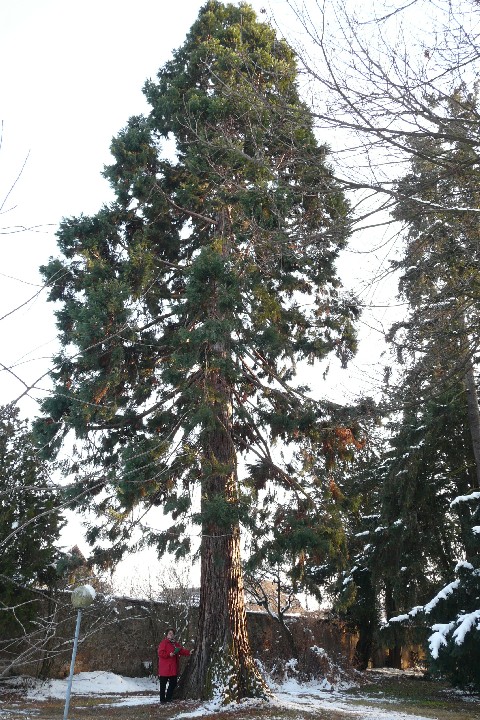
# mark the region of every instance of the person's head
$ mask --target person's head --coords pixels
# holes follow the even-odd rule
[[[175,629],[173,628],[168,628],[166,633],[166,637],[170,640],[173,640],[175,636]]]

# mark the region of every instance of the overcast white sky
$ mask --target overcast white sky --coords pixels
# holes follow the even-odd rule
[[[3,138],[0,153],[0,206],[28,156],[23,172],[0,212],[0,317],[27,300],[39,290],[40,277],[38,267],[56,253],[55,232],[60,218],[82,213],[94,213],[110,196],[110,189],[100,174],[104,164],[110,162],[109,147],[111,139],[132,115],[148,110],[142,91],[144,80],[151,78],[182,42],[203,3],[198,0],[181,0],[175,4],[161,0],[137,0],[134,5],[124,0],[85,0],[81,3],[58,0],[17,0],[0,4],[0,118],[3,123]],[[0,362],[12,369],[28,385],[44,372],[55,346],[55,330],[51,306],[45,304],[45,290],[32,302],[3,320]],[[295,32],[286,0],[252,0],[255,9],[267,8],[287,33]],[[0,375],[0,402],[7,402],[21,394],[25,386],[4,370]],[[23,402],[22,409],[32,416],[36,412],[35,403]],[[357,256],[345,272],[359,273]],[[23,227],[36,227],[35,231],[15,232]],[[48,387],[45,379],[39,387]]]
[[[183,0],[173,3],[162,0],[138,0],[133,4],[124,0],[85,0],[81,2],[58,0],[17,0],[0,3],[0,118],[3,122],[3,141],[0,153],[0,205],[29,155],[21,177],[2,209],[0,226],[9,228],[0,235],[1,315],[32,296],[40,279],[38,267],[56,252],[54,232],[62,216],[95,212],[110,196],[109,186],[99,173],[108,161],[110,141],[131,115],[147,110],[142,91],[143,84],[168,59],[173,49],[181,44],[202,3],[197,0]],[[43,292],[37,301],[3,321],[0,361],[9,367],[24,357],[30,361],[15,370],[27,382],[39,377],[45,365],[41,357],[51,355],[55,335],[50,306],[45,305]],[[12,399],[22,392],[22,385],[5,372],[0,375],[0,403]],[[11,234],[15,226],[38,226],[37,231]],[[36,412],[33,403],[28,413]]]
[[[93,212],[111,197],[109,187],[99,173],[108,161],[110,140],[132,115],[148,111],[141,89],[145,80],[153,76],[181,43],[203,4],[198,0],[137,0],[133,3],[126,0],[4,0],[0,5],[0,120],[4,123],[0,155],[0,276],[0,318],[40,291],[39,266],[56,253],[55,231],[61,217]],[[46,371],[56,346],[56,331],[51,307],[45,301],[45,291],[33,300],[1,321],[0,362],[16,373],[19,379],[0,367],[0,403],[9,402]],[[335,386],[351,396],[357,392],[362,374],[366,380],[369,370],[364,358],[378,359],[377,330],[367,334],[359,370],[354,366],[350,375],[341,376]],[[251,1],[257,12],[264,6],[289,33],[294,31],[285,0]],[[343,272],[359,274],[358,257],[341,265]],[[23,400],[22,411],[31,417],[36,413],[36,402]],[[12,187],[28,155],[21,177]],[[49,387],[46,379],[39,383],[40,389]],[[41,398],[42,390],[33,394]]]

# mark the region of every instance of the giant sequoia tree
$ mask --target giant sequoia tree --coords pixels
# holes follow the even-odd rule
[[[300,479],[271,450],[272,442],[313,445],[321,440],[330,419],[320,404],[309,401],[302,388],[293,387],[297,361],[321,359],[334,350],[345,362],[354,347],[354,303],[341,300],[333,263],[347,235],[348,207],[326,164],[326,148],[316,143],[311,116],[298,94],[294,53],[267,25],[259,23],[249,5],[231,6],[212,0],[204,6],[183,45],[144,90],[152,109],[148,117],[133,117],[111,145],[114,163],[104,171],[117,197],[94,216],[65,219],[57,236],[62,255],[42,269],[51,287],[50,299],[59,303],[57,314],[63,350],[54,371],[55,391],[44,404],[45,418],[36,425],[43,442],[54,452],[69,428],[85,441],[87,476],[79,474],[76,490],[87,502],[96,497],[107,519],[104,531],[120,553],[128,541],[130,511],[138,505],[163,510],[173,523],[164,530],[143,527],[145,541],[181,555],[190,552],[191,522],[201,527],[201,593],[197,647],[182,686],[184,695],[208,697],[219,684],[226,699],[262,694],[265,689],[251,657],[246,630],[240,557],[240,526],[252,522],[256,491],[270,481],[300,494]],[[237,471],[239,453],[246,453],[249,468],[240,482]],[[193,500],[193,488],[200,488],[198,507]],[[102,532],[93,527],[91,541]]]

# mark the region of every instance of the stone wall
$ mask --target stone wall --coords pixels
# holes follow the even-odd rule
[[[347,632],[343,623],[320,612],[303,613],[287,616],[286,624],[292,638],[299,661],[300,666],[307,670],[314,671],[312,664],[315,658],[315,652],[312,656],[311,648],[323,649],[331,659],[335,661],[339,660],[345,666],[351,666],[353,659],[357,638],[354,634]],[[265,666],[270,670],[274,669],[277,662],[289,660],[293,654],[290,642],[287,635],[276,621],[272,620],[266,613],[256,612],[247,612],[247,620],[250,640],[254,656],[260,659]]]
[[[192,606],[186,614],[185,608],[127,598],[107,598],[98,595],[93,605],[83,611],[75,672],[103,670],[134,677],[156,672],[157,666],[156,648],[170,625],[179,629],[179,638],[188,648],[193,645],[196,623],[196,608]],[[303,666],[308,667],[311,647],[323,648],[331,658],[342,656],[344,664],[350,664],[355,646],[355,637],[346,632],[342,624],[319,613],[306,613],[287,617],[287,625]],[[47,677],[65,677],[69,672],[76,618],[76,614],[68,601],[56,605],[55,631],[42,648],[13,667],[12,672]],[[289,660],[293,655],[287,632],[264,612],[247,612],[247,621],[253,653],[269,670],[275,667],[279,660]],[[22,654],[22,642],[9,650],[10,657]]]

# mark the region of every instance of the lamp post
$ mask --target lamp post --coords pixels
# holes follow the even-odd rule
[[[72,593],[71,600],[73,607],[78,610],[76,624],[74,641],[69,676],[67,686],[66,697],[63,720],[67,720],[69,707],[72,683],[79,636],[82,609],[87,607],[94,601],[96,593],[94,589],[89,585],[83,585],[74,589]]]

